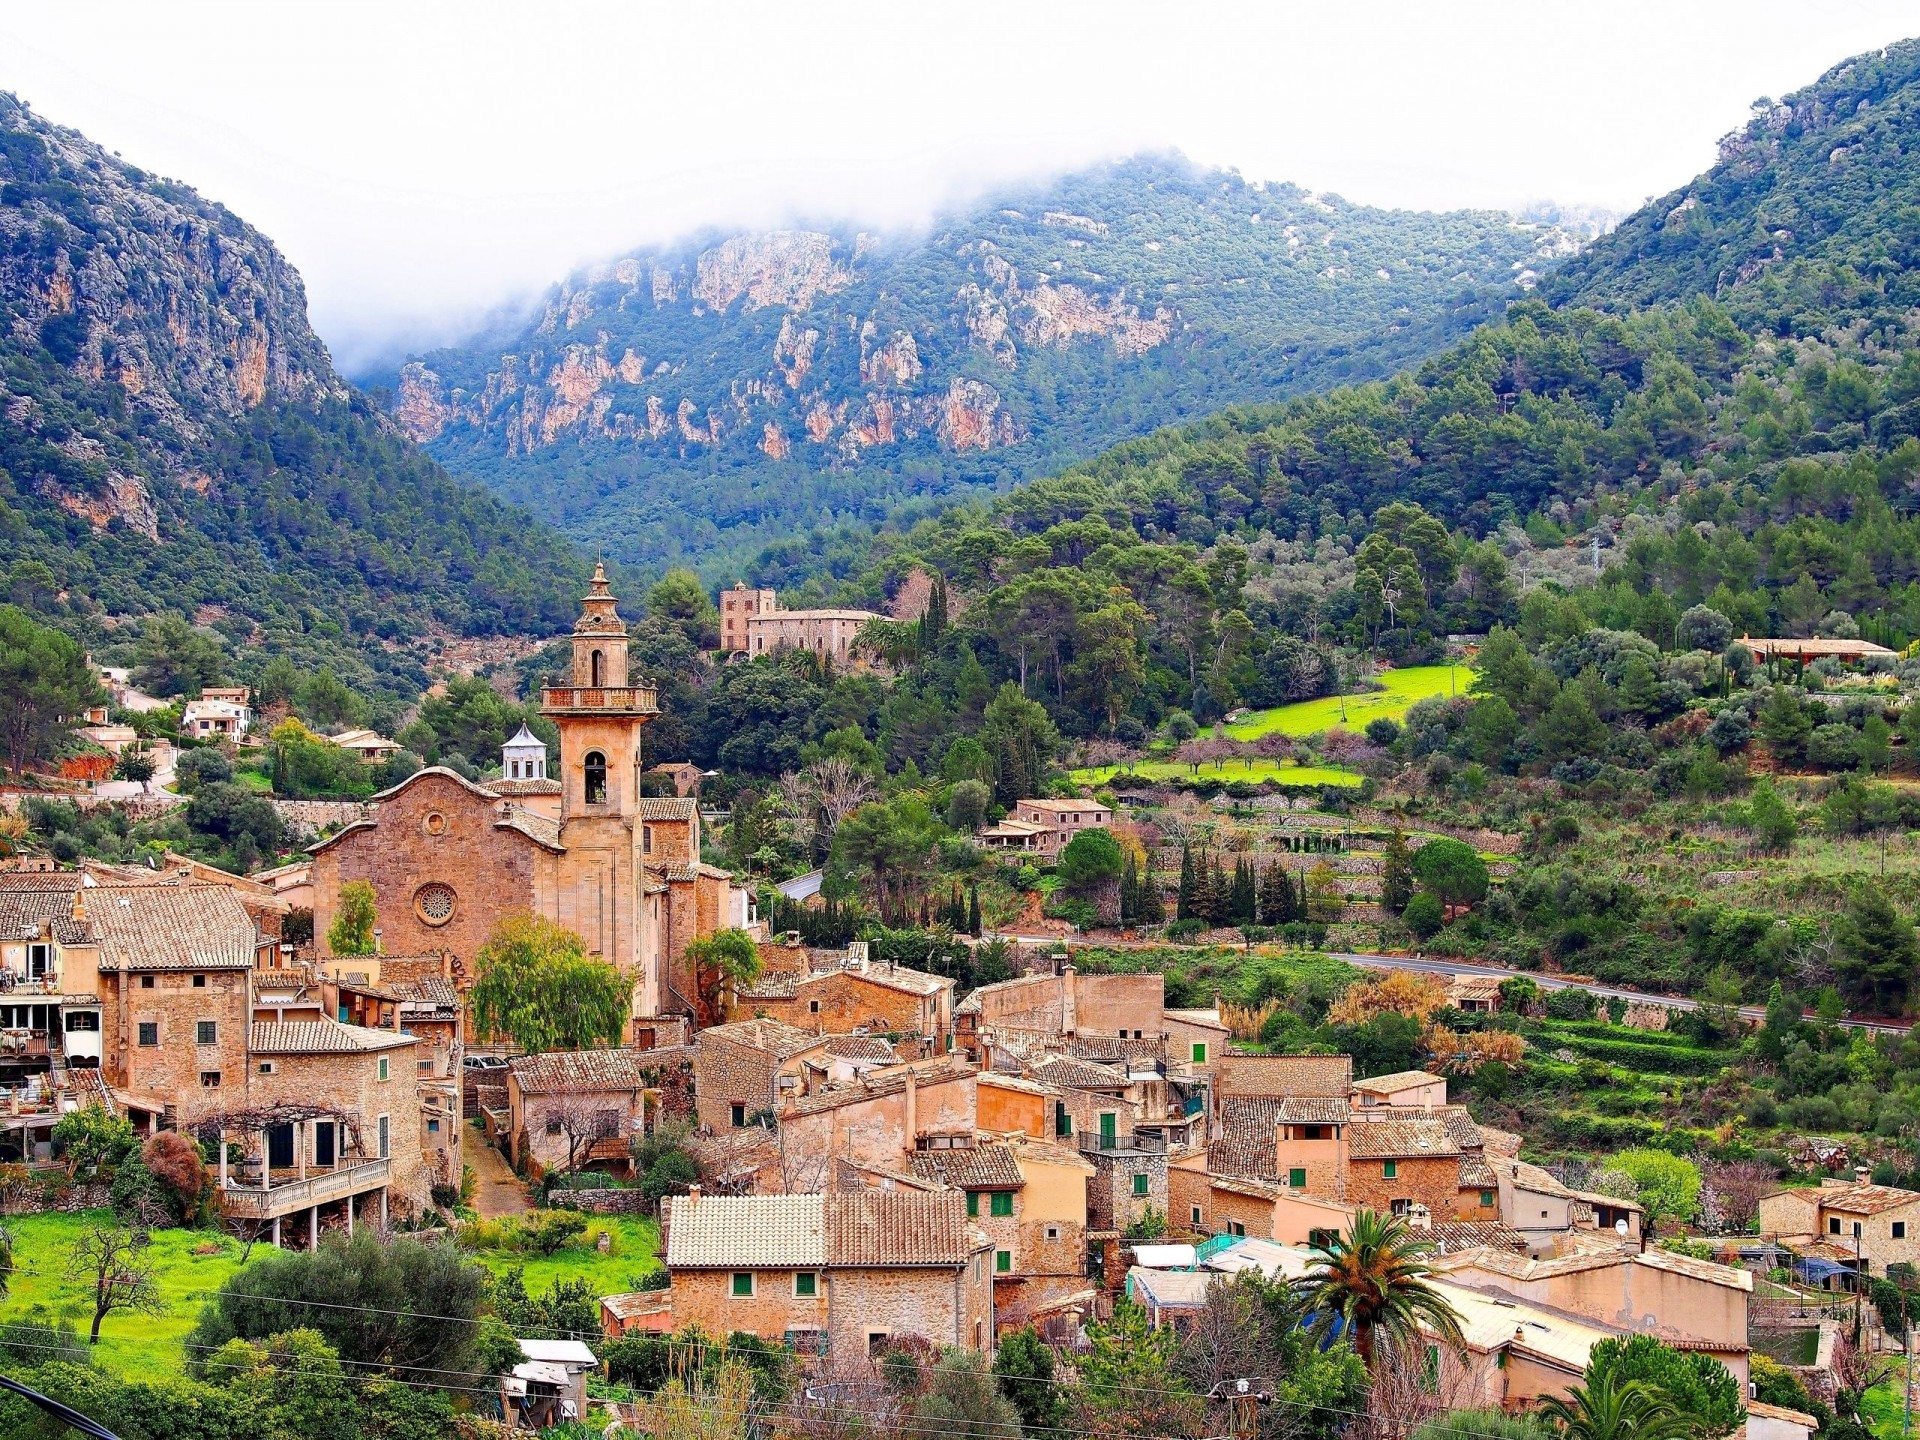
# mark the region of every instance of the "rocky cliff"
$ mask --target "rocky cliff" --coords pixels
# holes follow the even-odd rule
[[[52,572],[72,626],[101,641],[118,621],[161,609],[222,617],[224,639],[242,650],[263,646],[321,655],[374,688],[411,683],[417,649],[432,635],[517,628],[532,616],[565,617],[561,572],[573,563],[564,545],[491,497],[453,481],[339,377],[308,321],[302,279],[266,236],[184,185],[147,174],[0,93],[0,497],[10,522],[0,533],[0,567],[38,560]],[[517,579],[525,595],[502,594]]]
[[[388,377],[393,418],[418,442],[613,553],[641,563],[704,555],[720,570],[769,536],[818,519],[785,502],[795,496],[839,513],[867,513],[898,500],[1031,475],[1199,410],[1277,394],[1291,353],[1311,343],[1339,344],[1433,310],[1465,289],[1512,294],[1578,243],[1567,231],[1491,213],[1428,215],[1372,210],[1289,186],[1249,185],[1236,176],[1159,157],[1108,166],[946,217],[926,236],[804,230],[713,236],[685,246],[639,252],[569,277],[517,331],[413,358]]]

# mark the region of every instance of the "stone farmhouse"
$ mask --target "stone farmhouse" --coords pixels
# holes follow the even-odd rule
[[[1019,799],[1012,813],[996,824],[984,827],[976,835],[976,841],[985,848],[1033,853],[1045,859],[1054,858],[1075,836],[1086,830],[1111,826],[1113,811],[1093,800]]]
[[[708,1196],[695,1187],[687,1196],[669,1198],[663,1206],[666,1262],[671,1276],[671,1315],[675,1329],[696,1323],[711,1334],[747,1332],[810,1352],[864,1358],[878,1353],[893,1335],[915,1335],[939,1344],[986,1350],[995,1342],[992,1240],[968,1218],[960,1191],[867,1190],[787,1195]]]
[[[787,649],[808,651],[829,660],[842,669],[856,662],[853,642],[867,622],[884,618],[874,612],[852,609],[785,610],[780,607],[775,589],[748,589],[743,582],[719,592],[721,651],[726,654],[756,656]]]

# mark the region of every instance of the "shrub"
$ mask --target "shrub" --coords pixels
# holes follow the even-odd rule
[[[1403,922],[1414,935],[1423,940],[1430,938],[1442,928],[1444,921],[1441,901],[1430,892],[1423,891],[1417,894],[1408,902],[1402,915]]]
[[[537,1212],[526,1224],[526,1247],[543,1256],[550,1257],[571,1244],[586,1232],[587,1218],[583,1212],[561,1209]]]
[[[1561,1020],[1590,1020],[1596,1011],[1596,1000],[1592,993],[1577,985],[1556,990],[1550,993],[1544,1005],[1549,1018]]]

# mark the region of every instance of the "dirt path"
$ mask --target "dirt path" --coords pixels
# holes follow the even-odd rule
[[[484,1132],[479,1126],[471,1126],[468,1132],[465,1146],[467,1163],[471,1164],[477,1175],[477,1185],[473,1203],[481,1218],[499,1218],[527,1213],[533,1208],[527,1197],[524,1184],[514,1173],[499,1150],[486,1142]]]

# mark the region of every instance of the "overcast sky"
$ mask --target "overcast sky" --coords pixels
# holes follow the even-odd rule
[[[305,274],[314,321],[345,369],[456,335],[488,309],[537,291],[578,263],[708,226],[765,225],[800,214],[882,225],[912,224],[986,186],[1143,149],[1179,149],[1195,159],[1372,203],[1413,207],[1514,206],[1541,198],[1630,209],[1709,165],[1715,139],[1744,121],[1750,101],[1802,86],[1839,59],[1920,31],[1920,0],[1598,0],[1202,3],[790,0],[786,3],[353,3],[12,0],[0,6],[0,85],[149,170],[188,182],[272,235]]]

